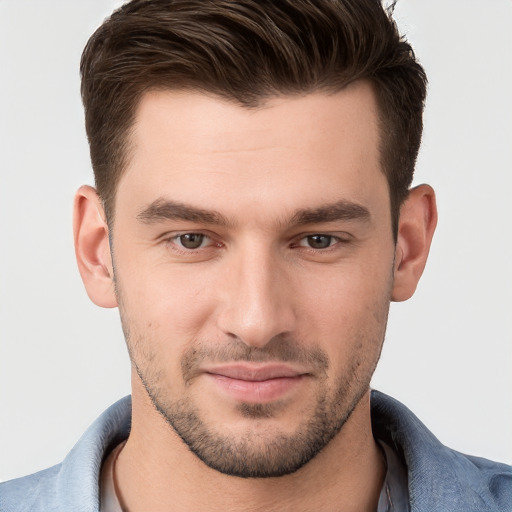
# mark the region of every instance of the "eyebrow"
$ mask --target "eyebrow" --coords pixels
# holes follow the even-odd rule
[[[171,200],[160,198],[151,203],[137,214],[137,219],[146,224],[152,224],[167,220],[182,220],[196,223],[229,227],[233,224],[218,211],[203,209]],[[369,210],[360,204],[345,200],[312,208],[298,209],[286,224],[293,225],[299,225],[358,220],[368,222],[371,217]]]
[[[311,209],[301,209],[296,212],[291,219],[291,223],[297,225],[323,223],[342,221],[350,221],[355,220],[367,222],[371,219],[370,211],[365,207],[359,204],[346,200],[342,200],[335,203],[324,205]]]
[[[225,216],[216,211],[202,209],[171,200],[162,199],[158,199],[138,213],[137,218],[141,221],[147,224],[156,223],[165,220],[181,220],[204,224],[228,226],[230,224]]]

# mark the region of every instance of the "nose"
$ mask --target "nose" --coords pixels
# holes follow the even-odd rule
[[[269,250],[251,247],[232,255],[226,263],[227,271],[221,287],[221,300],[218,313],[218,325],[225,335],[234,336],[250,347],[262,348],[276,336],[292,333],[295,323],[294,301],[296,298],[286,263]]]

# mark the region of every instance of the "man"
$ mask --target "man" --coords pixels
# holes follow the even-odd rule
[[[390,300],[406,300],[413,294],[424,267],[436,222],[435,195],[429,186],[409,189],[420,139],[426,76],[377,1],[173,2],[129,2],[102,25],[89,41],[82,60],[83,98],[97,188],[81,187],[75,201],[75,242],[78,264],[89,296],[98,306],[119,308],[132,364],[132,402],[118,402],[92,426],[61,466],[3,485],[0,510],[259,510],[509,510],[512,502],[512,473],[508,466],[464,456],[443,447],[404,406],[378,393],[370,395],[369,382],[381,351]]]

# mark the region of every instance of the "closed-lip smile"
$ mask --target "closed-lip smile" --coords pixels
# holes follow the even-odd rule
[[[309,375],[305,370],[281,363],[228,363],[230,364],[213,365],[203,369],[205,376],[214,381],[219,391],[238,401],[249,403],[267,403],[282,398],[299,386],[305,377]]]
[[[250,364],[246,363],[242,364],[237,363],[232,364],[213,366],[206,369],[206,373],[214,375],[219,375],[238,380],[253,381],[262,381],[279,378],[290,377],[296,377],[308,373],[281,363]]]

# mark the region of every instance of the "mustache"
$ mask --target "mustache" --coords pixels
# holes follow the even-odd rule
[[[318,373],[327,373],[329,366],[329,358],[323,350],[316,346],[306,346],[289,336],[281,335],[273,338],[263,347],[255,347],[246,345],[240,338],[233,337],[214,345],[206,342],[197,342],[185,351],[181,359],[181,370],[185,383],[200,373],[200,368],[205,362],[217,364],[236,362],[245,362],[258,363],[273,362],[294,363],[311,369]]]

